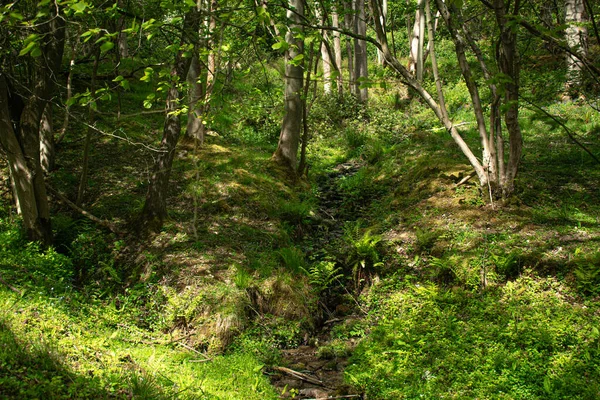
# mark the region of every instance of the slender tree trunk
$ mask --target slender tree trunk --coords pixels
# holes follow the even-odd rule
[[[355,80],[356,80],[354,68],[354,55],[352,41],[348,38],[346,38],[346,48],[348,67],[349,86],[349,90],[351,94],[356,95],[356,91]],[[350,31],[354,31],[355,26],[354,21],[354,5],[353,1],[349,1],[344,3],[344,24],[346,29]]]
[[[584,59],[587,55],[587,41],[588,33],[584,23],[587,19],[586,16],[584,0],[565,0],[565,9],[566,13],[565,20],[567,27],[565,31],[565,38],[568,46]],[[565,85],[565,94],[567,98],[572,98],[577,96],[582,82],[582,62],[571,54],[567,54],[567,77]]]
[[[443,0],[437,0],[437,4],[455,45],[455,51],[459,64],[460,69],[470,94],[482,146],[482,163],[488,174],[484,181],[486,185],[496,185],[496,178],[497,174],[495,161],[491,156],[492,152],[489,141],[490,139],[488,133],[480,97],[478,87],[472,75],[471,69],[466,56],[465,50],[467,46],[466,40],[461,33],[461,27],[462,27],[460,11],[453,5],[451,10],[447,7]],[[497,190],[494,186],[493,191]]]
[[[77,38],[71,38],[72,43],[71,48],[71,52],[68,72],[66,85],[67,93],[67,97],[65,103],[65,113],[61,130],[59,135],[56,140],[56,144],[61,143],[65,136],[68,128],[70,112],[70,101],[72,97],[72,80],[73,70],[75,63],[76,52],[77,46]],[[65,43],[67,40],[65,38]]]
[[[424,40],[426,32],[425,31],[425,14],[424,9],[426,0],[418,0],[417,10],[415,15],[415,19],[412,31],[410,37],[410,51],[408,69],[419,81],[422,81],[424,60]]]
[[[217,53],[215,44],[216,24],[216,12],[218,8],[218,4],[216,0],[212,0],[208,6],[209,10],[208,19],[201,27],[200,37],[204,36],[206,39],[201,39],[197,48],[204,48],[208,53],[206,60],[206,75],[202,76],[202,70],[199,59],[199,49],[195,54],[187,78],[190,85],[190,109],[188,113],[188,121],[186,135],[198,141],[201,145],[204,140],[206,128],[205,123],[206,115],[209,111],[212,92],[215,81],[217,66]],[[204,1],[198,0],[198,7],[199,13],[205,8]],[[206,33],[202,31],[206,25]]]
[[[321,45],[321,56],[323,63],[323,70],[324,92],[326,95],[330,95],[332,92],[332,83],[331,78],[332,64],[327,46],[324,42],[328,40],[328,34],[324,31],[323,34],[323,39]]]
[[[179,81],[185,78],[189,68],[191,60],[184,58],[180,50],[175,56],[171,72],[171,85],[167,93],[165,108],[166,113],[160,150],[155,162],[150,178],[148,190],[140,218],[140,222],[143,230],[157,230],[161,228],[164,221],[167,217],[167,201],[170,177],[176,148],[181,132],[180,114],[178,108],[182,98],[178,86]],[[181,45],[185,44],[190,36],[198,31],[198,13],[196,9],[187,13],[184,19],[181,40]]]
[[[518,16],[519,12],[520,1],[516,0],[513,6],[512,15],[506,15],[506,6],[504,0],[494,0],[496,18],[500,32],[500,50],[498,54],[498,64],[500,72],[510,79],[503,80],[504,92],[504,120],[509,136],[509,156],[504,175],[499,176],[503,199],[509,197],[514,191],[514,183],[521,159],[522,149],[522,136],[518,119],[519,115],[519,63],[517,49],[517,31],[513,26],[509,26],[509,21],[514,17]]]
[[[284,115],[278,146],[273,156],[273,160],[277,163],[287,168],[292,175],[295,175],[297,170],[297,156],[302,125],[302,99],[301,97],[303,85],[303,61],[295,59],[298,55],[303,54],[303,40],[295,38],[296,33],[292,30],[302,29],[300,24],[301,18],[304,14],[304,5],[302,0],[290,0],[289,4],[291,10],[287,10],[287,18],[289,22],[289,29],[286,35],[286,40],[289,45],[286,55],[286,66],[285,68],[286,78],[285,82]]]
[[[37,32],[42,37],[41,46],[41,56],[31,60],[32,83],[28,97],[24,98],[24,107],[11,116],[10,110],[16,108],[15,99],[9,100],[9,89],[6,75],[0,74],[0,133],[0,141],[7,154],[10,170],[14,183],[27,237],[33,241],[38,241],[47,246],[52,242],[51,223],[43,170],[40,159],[40,124],[43,112],[52,97],[57,78],[56,74],[61,64],[64,47],[65,34],[64,19],[56,16],[55,9],[51,7],[52,11],[46,22],[37,26]],[[18,131],[13,128],[12,121],[18,113]]]
[[[120,58],[128,58],[129,54],[128,41],[127,34],[123,32],[125,25],[125,18],[122,14],[118,19],[117,24],[118,40],[117,38],[118,46],[118,51]],[[119,8],[123,8],[123,0],[118,0],[117,4]]]
[[[379,21],[380,10],[378,0],[371,0],[371,5],[374,15],[374,23],[378,41],[387,63],[403,80],[403,81],[417,93],[434,113],[443,125],[449,132],[455,142],[474,168],[481,184],[487,186],[487,174],[484,168],[478,159],[461,136],[453,122],[449,118],[443,102],[440,105],[423,86],[414,77],[412,73],[408,71],[391,52],[386,37]]]
[[[341,97],[343,94],[343,77],[341,72],[342,66],[342,56],[341,41],[340,32],[333,30],[333,45],[335,57],[335,62],[337,70],[337,76],[336,78],[338,93]],[[339,16],[336,8],[332,13],[332,26],[335,28],[340,28],[339,20]]]
[[[40,123],[40,160],[43,171],[47,174],[54,169],[55,161],[55,146],[53,126],[53,117],[52,104],[48,103],[45,108]]]
[[[152,173],[144,207],[142,211],[142,220],[145,226],[152,230],[159,229],[162,225],[163,221],[167,218],[167,200],[169,183],[176,146],[180,136],[181,129],[180,118],[177,110],[179,99],[179,92],[174,83],[168,92],[166,103],[166,114],[160,151],[156,159]],[[170,72],[174,78],[177,74],[176,67]]]
[[[321,32],[321,38],[322,36],[320,47],[321,58],[323,62],[322,71],[323,69],[323,83],[324,93],[329,96],[332,92],[332,82],[331,78],[332,70],[334,69],[335,55],[330,53],[331,46],[330,45],[328,31],[323,29]],[[322,26],[327,26],[329,23],[325,14],[322,14],[319,8],[315,6],[315,15],[317,19],[319,19]]]
[[[188,95],[190,107],[189,107],[186,134],[186,136],[202,142],[204,138],[204,127],[202,121],[202,107],[201,102],[205,95],[203,82],[199,82],[201,75],[201,68],[198,51],[196,50],[193,54],[190,67],[187,75],[187,79],[189,86]]]
[[[91,139],[93,131],[92,127],[94,123],[96,102],[95,95],[96,97],[96,84],[97,74],[100,56],[100,50],[99,47],[96,51],[95,59],[93,68],[90,92],[93,103],[89,104],[88,117],[88,125],[85,138],[83,155],[82,168],[76,201],[76,204],[79,208],[83,202],[83,200],[87,186],[88,177],[89,161],[90,148],[91,144]]]
[[[307,102],[309,89],[310,88],[312,64],[314,56],[313,51],[313,45],[311,42],[308,53],[309,54],[306,79],[304,85],[302,102],[303,114],[303,125],[302,140],[300,156],[300,160],[298,168],[298,176],[301,177],[307,170],[306,154],[309,137],[308,118],[308,106]]]
[[[368,78],[367,61],[367,51],[366,41],[361,39],[355,38],[354,41],[354,48],[355,62],[354,66],[355,70],[355,91],[358,102],[365,103],[368,98],[368,88],[361,82]],[[357,35],[366,36],[365,0],[356,0],[355,27],[354,31]]]
[[[6,154],[11,175],[17,208],[23,219],[23,225],[26,235],[30,240],[46,242],[48,239],[48,223],[45,218],[41,220],[38,210],[38,206],[36,197],[34,180],[35,172],[31,170],[31,165],[27,162],[25,153],[11,123],[11,117],[9,109],[8,87],[4,75],[0,73],[0,132],[0,144]]]
[[[381,0],[381,14],[380,19],[381,25],[384,30],[384,35],[385,33],[387,37],[386,25],[388,9],[388,0]],[[378,48],[377,52],[378,64],[382,66],[385,66],[385,60],[382,52]]]

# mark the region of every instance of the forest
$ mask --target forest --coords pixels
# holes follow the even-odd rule
[[[0,399],[599,399],[600,393],[600,2],[593,0],[229,0],[7,0],[0,5]]]

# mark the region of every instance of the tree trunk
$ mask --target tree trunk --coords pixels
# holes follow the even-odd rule
[[[188,120],[186,132],[186,136],[195,139],[201,144],[203,143],[206,129],[205,122],[206,115],[210,106],[210,100],[215,81],[217,62],[217,55],[214,36],[216,28],[216,20],[215,13],[218,7],[217,0],[212,0],[209,4],[209,16],[205,23],[200,25],[199,39],[188,74],[187,79],[190,87],[189,92],[189,104]],[[208,52],[206,59],[206,75],[203,75],[200,59],[200,54],[206,51]],[[197,7],[200,14],[206,7],[204,0],[199,0]]]
[[[303,85],[303,61],[295,58],[303,53],[303,40],[295,38],[296,33],[292,30],[302,29],[300,24],[302,16],[304,15],[304,6],[302,0],[290,0],[289,4],[291,9],[287,11],[287,18],[289,22],[289,29],[286,35],[286,40],[289,45],[286,55],[286,64],[285,68],[286,78],[285,82],[284,115],[278,146],[273,156],[273,160],[277,163],[287,168],[292,175],[296,175],[297,165],[297,156],[302,125],[302,100],[301,96]]]
[[[519,67],[517,49],[517,30],[508,22],[518,15],[520,2],[516,1],[511,15],[506,15],[506,6],[504,0],[495,0],[494,7],[497,22],[500,29],[500,37],[499,50],[497,54],[499,71],[510,79],[503,79],[504,93],[504,120],[509,136],[509,155],[504,174],[500,176],[500,184],[503,199],[509,197],[514,191],[514,184],[521,158],[522,150],[522,136],[518,119],[519,113]]]
[[[49,244],[51,240],[50,220],[48,214],[40,214],[38,207],[38,199],[42,199],[42,196],[36,196],[36,191],[38,187],[35,182],[36,171],[32,169],[32,164],[27,162],[26,154],[14,129],[11,120],[7,83],[4,75],[0,73],[0,131],[4,133],[0,134],[0,144],[6,154],[12,179],[16,203],[23,220],[23,226],[26,236],[30,240]],[[47,211],[48,207],[42,205],[42,211]],[[43,173],[40,168],[39,173]]]
[[[467,46],[466,39],[462,36],[461,31],[462,25],[460,11],[453,4],[451,9],[447,8],[443,0],[437,0],[437,4],[455,45],[455,53],[457,57],[463,78],[469,91],[472,102],[473,110],[476,118],[477,126],[482,146],[482,163],[486,172],[486,176],[483,180],[479,176],[482,185],[493,185],[492,191],[496,191],[497,181],[497,167],[496,160],[491,156],[493,151],[490,146],[490,139],[488,132],[478,87],[472,75],[471,69],[465,52]]]
[[[321,57],[323,61],[323,69],[324,93],[329,96],[332,92],[332,83],[331,79],[332,63],[327,46],[325,42],[329,39],[326,31],[323,31],[323,37],[321,45]]]
[[[343,94],[343,79],[341,71],[342,67],[342,56],[341,41],[340,32],[333,30],[333,45],[335,57],[335,62],[337,69],[337,76],[336,78],[338,93],[341,97]],[[332,13],[332,26],[335,28],[340,28],[339,20],[339,16],[336,9]]]
[[[95,103],[96,84],[97,74],[100,55],[100,49],[98,48],[96,52],[92,74],[90,93],[93,101],[89,106],[88,115],[88,125],[85,138],[82,164],[82,168],[78,190],[75,204],[80,207],[83,201],[87,185],[88,178],[89,160],[90,147],[91,143],[91,138],[93,131],[92,127],[94,123],[96,102]]]
[[[380,22],[385,34],[387,35],[386,27],[386,23],[388,10],[388,1],[386,0],[381,0],[381,11]],[[382,52],[378,48],[377,52],[378,64],[382,66],[385,66],[385,60]]]
[[[167,201],[170,176],[176,148],[181,132],[180,114],[177,110],[182,99],[178,87],[179,82],[184,78],[190,67],[190,60],[184,57],[180,50],[175,56],[174,62],[171,71],[170,87],[167,93],[165,108],[166,112],[162,138],[159,153],[154,164],[144,205],[140,218],[140,222],[143,230],[157,230],[161,228],[164,221],[167,217]],[[194,10],[187,13],[184,19],[181,40],[181,45],[185,44],[187,39],[194,33],[198,31],[198,12]]]
[[[67,78],[66,87],[67,91],[67,95],[65,103],[65,113],[62,127],[59,135],[56,140],[56,144],[61,143],[65,136],[68,129],[69,120],[70,112],[70,101],[72,97],[72,80],[73,70],[75,63],[76,51],[77,47],[78,39],[74,38],[71,38],[72,43],[71,48],[71,53]],[[65,38],[65,43],[67,40]]]
[[[127,34],[123,32],[125,25],[125,18],[122,14],[118,19],[117,24],[118,40],[117,38],[118,46],[118,51],[120,58],[125,58],[129,57],[129,51],[127,38]],[[119,8],[124,8],[123,0],[118,0],[117,4]]]
[[[191,64],[187,75],[187,79],[189,86],[188,95],[189,107],[186,134],[186,136],[197,140],[202,144],[204,137],[204,125],[202,122],[202,107],[201,102],[205,95],[203,82],[198,82],[201,75],[201,69],[198,52],[196,50],[192,57]]]
[[[18,203],[22,213],[26,234],[29,240],[38,241],[47,246],[52,242],[51,222],[43,172],[40,159],[40,124],[43,112],[53,95],[57,72],[61,64],[64,47],[65,33],[65,23],[63,18],[56,15],[55,7],[51,12],[47,21],[36,26],[37,32],[42,38],[40,57],[30,59],[31,82],[27,98],[23,96],[24,104],[22,109],[17,110],[11,115],[11,108],[14,110],[18,102],[14,97],[9,100],[9,86],[6,75],[0,74],[0,141],[6,152],[18,199]],[[16,132],[12,122],[17,122]]]
[[[160,150],[155,162],[152,173],[144,207],[142,211],[142,221],[144,226],[151,230],[158,230],[167,216],[167,204],[168,188],[176,146],[180,136],[181,129],[180,118],[177,110],[179,99],[179,92],[175,84],[171,84],[173,86],[169,89],[166,101],[166,114]],[[177,76],[176,68],[173,68],[171,74],[173,77]]]
[[[354,48],[355,62],[354,66],[355,70],[355,91],[357,99],[359,103],[365,103],[368,98],[368,90],[364,81],[368,78],[367,61],[367,51],[366,41],[361,39],[355,38],[354,41]],[[355,27],[354,31],[357,35],[366,36],[365,0],[356,0]]]
[[[410,38],[410,49],[408,69],[418,81],[422,81],[424,60],[424,50],[425,24],[425,16],[424,9],[426,0],[419,0],[414,23]]]
[[[355,88],[356,88],[355,83],[356,78],[354,68],[354,58],[353,47],[350,39],[346,37],[346,50],[347,56],[348,68],[349,90],[351,94],[356,95]],[[353,17],[354,9],[353,1],[349,1],[344,3],[344,21],[345,29],[350,31],[354,31],[355,26]]]
[[[48,103],[45,108],[40,123],[40,160],[43,171],[47,174],[54,169],[55,163],[55,146],[53,126],[53,119],[52,104]]]
[[[403,80],[409,86],[419,95],[435,114],[442,124],[447,129],[457,145],[470,162],[479,178],[482,185],[487,185],[487,174],[484,168],[467,144],[461,136],[457,128],[450,119],[444,105],[444,102],[438,103],[424,87],[414,78],[412,73],[408,71],[391,52],[388,45],[386,37],[379,21],[380,7],[378,0],[371,0],[371,5],[374,15],[374,22],[377,39],[387,63]]]
[[[308,55],[309,53],[308,61],[306,79],[304,85],[302,101],[303,122],[302,139],[300,155],[300,160],[297,174],[300,178],[305,172],[308,173],[308,168],[306,159],[307,147],[309,138],[308,117],[308,111],[307,101],[311,78],[312,66],[314,55],[312,42],[309,46]]]
[[[565,0],[565,22],[567,25],[565,32],[565,38],[568,46],[584,59],[587,55],[587,29],[584,24],[587,19],[586,17],[584,0]],[[578,95],[582,80],[581,74],[583,65],[582,62],[571,54],[567,54],[567,77],[565,85],[565,96],[572,99]]]

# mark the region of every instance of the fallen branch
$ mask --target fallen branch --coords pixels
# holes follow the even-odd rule
[[[70,200],[48,184],[46,184],[47,190],[61,201],[71,208],[90,220],[99,225],[110,230],[112,232],[118,234],[122,233],[116,226],[115,224],[107,220],[104,220],[97,217],[73,203]]]
[[[459,182],[455,184],[455,188],[464,184],[470,180],[470,179],[476,175],[476,171],[473,171],[468,175],[460,180]]]
[[[282,372],[297,379],[319,386],[326,387],[326,386],[322,381],[297,371],[287,368],[283,367],[273,366],[272,369],[277,371]]]
[[[7,282],[1,277],[0,278],[0,283],[4,284],[5,285],[11,290],[17,293],[22,296],[23,294],[24,293],[20,290],[16,288]]]

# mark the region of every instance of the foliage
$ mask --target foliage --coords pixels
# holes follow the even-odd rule
[[[309,278],[309,282],[313,287],[316,292],[320,294],[332,288],[336,283],[339,284],[343,275],[340,267],[336,267],[336,263],[331,261],[319,261],[310,266],[308,270],[304,270]]]
[[[572,261],[575,267],[573,271],[576,279],[576,283],[577,287],[583,294],[591,296],[597,296],[600,292],[600,252],[585,255],[583,254],[581,248],[576,248],[574,254],[574,258]]]
[[[305,257],[303,253],[299,248],[295,247],[286,247],[279,250],[278,254],[284,266],[288,268],[292,273],[300,273],[304,268],[306,264]]]
[[[471,398],[494,398],[499,395],[508,398],[593,398],[599,389],[597,378],[600,368],[597,361],[600,335],[595,327],[599,321],[594,313],[570,304],[568,288],[551,278],[535,278],[524,276],[495,290],[486,292],[480,296],[467,296],[461,291],[442,289],[435,285],[412,285],[403,290],[376,295],[372,300],[380,303],[374,311],[382,322],[365,341],[359,345],[346,372],[348,380],[364,390],[371,399],[436,397]]]

